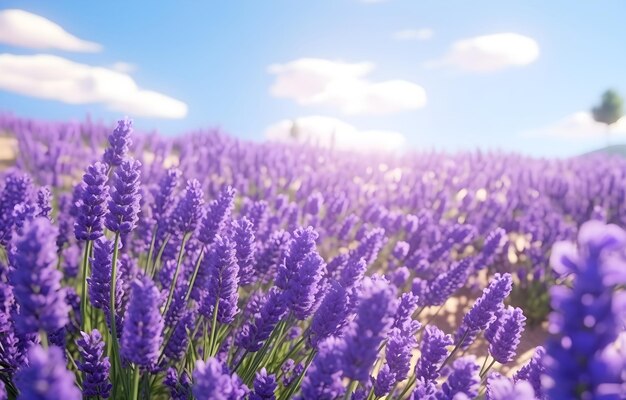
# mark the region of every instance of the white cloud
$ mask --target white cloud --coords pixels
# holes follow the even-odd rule
[[[548,137],[564,139],[576,139],[580,140],[605,138],[607,133],[606,125],[595,121],[589,112],[581,111],[572,114],[544,127],[521,133],[523,137]],[[619,121],[611,126],[609,133],[611,137],[616,136],[626,136],[626,117],[622,117]]]
[[[375,130],[359,130],[353,126],[339,119],[321,116],[309,116],[290,120],[282,120],[268,127],[265,132],[265,136],[270,140],[289,142],[301,142],[326,147],[334,146],[336,148],[363,151],[389,151],[402,149],[405,144],[405,137],[399,132]]]
[[[285,64],[272,64],[268,69],[270,73],[277,76],[269,91],[273,96],[292,99],[301,105],[310,106],[318,105],[336,108],[346,115],[381,115],[421,108],[426,104],[426,93],[422,87],[414,83],[403,80],[391,80],[379,82],[372,82],[366,79],[367,75],[375,69],[374,64],[366,62],[356,63],[350,63],[313,58],[301,58]]]
[[[8,9],[0,11],[0,43],[8,44],[12,46],[39,49],[56,49],[77,52],[98,52],[103,48],[100,44],[80,39],[64,30],[61,26],[41,16],[17,9]]]
[[[138,67],[134,64],[120,61],[121,62],[116,62],[111,66],[113,70],[117,71],[122,73],[129,74],[136,71]]]
[[[419,29],[408,29],[397,31],[393,34],[393,38],[397,40],[406,41],[416,40],[423,41],[428,40],[432,38],[434,34],[434,30],[427,28],[423,28]]]
[[[452,66],[461,69],[476,72],[492,72],[509,67],[524,66],[536,61],[540,53],[539,47],[535,39],[514,33],[500,33],[459,40],[454,43],[446,55],[440,60],[432,61],[426,65],[431,67]]]
[[[169,118],[184,118],[187,113],[187,104],[160,93],[139,88],[133,78],[126,74],[102,67],[96,67],[78,63],[53,55],[23,55],[0,54],[0,89],[34,97],[56,100],[72,104],[101,103],[112,110],[138,116]]]

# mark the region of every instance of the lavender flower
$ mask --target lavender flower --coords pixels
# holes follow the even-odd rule
[[[254,228],[255,232],[258,232],[266,221],[267,217],[267,211],[268,205],[266,201],[262,200],[260,201],[255,201],[251,206],[248,212],[247,211],[247,216],[252,223]]]
[[[215,249],[209,256],[208,262],[210,270],[208,288],[202,301],[200,313],[206,317],[212,318],[213,310],[217,305],[217,321],[224,324],[231,323],[239,310],[237,305],[238,301],[238,288],[239,280],[238,276],[239,268],[237,264],[236,253],[234,245],[229,239],[218,236],[214,242]]]
[[[309,254],[314,252],[316,247],[315,242],[319,235],[314,231],[312,227],[305,228],[307,229],[299,228],[294,231],[287,256],[279,267],[276,281],[276,285],[283,290],[286,289],[289,283],[298,273],[300,266],[303,261]]]
[[[442,386],[441,392],[438,393],[437,400],[452,400],[458,398],[457,396],[462,393],[471,399],[477,397],[480,382],[479,371],[480,367],[476,364],[474,356],[465,356],[454,361],[452,367],[452,371],[447,380]]]
[[[363,281],[356,318],[349,328],[346,338],[346,350],[344,354],[344,375],[349,378],[360,381],[367,380],[370,368],[374,364],[378,351],[378,347],[384,338],[384,335],[393,322],[393,317],[396,311],[395,293],[387,281],[379,277],[370,278],[366,277]]]
[[[540,399],[544,399],[541,386],[541,377],[545,370],[543,363],[543,359],[545,355],[545,350],[543,346],[538,346],[532,356],[531,360],[520,369],[513,377],[514,381],[519,381],[524,380],[529,382],[533,388],[536,396]]]
[[[77,209],[76,220],[74,226],[75,237],[79,240],[95,240],[103,235],[103,219],[106,212],[106,203],[108,198],[107,173],[107,165],[99,162],[88,166],[84,175],[82,184],[80,185],[79,198],[75,205]]]
[[[399,328],[406,331],[405,327],[413,321],[412,317],[417,309],[419,302],[419,298],[415,295],[409,292],[402,294],[395,317],[394,322],[391,328]]]
[[[445,359],[448,354],[447,346],[450,346],[453,342],[452,337],[445,334],[435,326],[427,325],[424,332],[420,349],[421,356],[416,365],[415,370],[415,375],[426,383],[435,381],[439,376],[439,369],[440,365]]]
[[[0,400],[8,400],[8,396],[4,382],[0,380]]]
[[[496,361],[502,364],[505,364],[512,361],[515,357],[517,348],[519,344],[521,335],[524,329],[526,319],[520,308],[507,307],[498,321],[500,327],[490,341],[489,351]]]
[[[373,384],[374,394],[378,397],[382,397],[386,395],[390,392],[394,385],[397,380],[396,375],[390,371],[390,368],[388,364],[385,364],[379,371],[376,379],[373,379]]]
[[[168,368],[165,377],[163,381],[164,385],[170,389],[170,395],[173,400],[187,400],[191,395],[191,380],[188,375],[184,370],[179,380],[179,378],[175,368]]]
[[[38,190],[37,195],[37,202],[38,212],[37,216],[47,217],[45,218],[51,219],[51,215],[52,207],[51,203],[52,201],[52,194],[50,188],[45,185]]]
[[[430,381],[427,382],[420,378],[417,378],[416,385],[415,389],[411,395],[410,400],[437,400],[437,388],[434,382]]]
[[[230,374],[224,371],[224,367],[215,357],[211,357],[205,362],[201,360],[196,362],[193,374],[193,382],[192,393],[197,400],[239,400],[245,393]]]
[[[341,271],[341,275],[340,280],[341,285],[347,289],[353,288],[360,282],[364,275],[366,270],[367,266],[365,259],[361,258],[357,260],[350,258],[347,263]]]
[[[32,221],[37,211],[36,205],[28,201],[19,203],[15,206],[12,213],[13,217],[14,227],[14,231],[19,235],[23,235],[23,228],[27,221]]]
[[[136,160],[126,160],[121,163],[115,172],[114,181],[114,187],[109,204],[109,211],[105,217],[105,224],[107,228],[113,232],[126,234],[132,231],[137,225],[140,208],[139,184],[141,163]]]
[[[104,357],[104,343],[101,335],[99,331],[95,329],[89,334],[81,331],[81,338],[76,341],[77,346],[83,361],[77,361],[78,369],[82,372],[83,376],[82,389],[83,387],[83,395],[87,397],[96,396],[108,399],[112,386],[109,381],[109,373],[110,365],[108,357]]]
[[[195,231],[196,227],[202,216],[202,207],[204,203],[204,197],[200,182],[194,179],[187,181],[187,187],[172,214],[172,229],[173,233],[187,234]]]
[[[299,267],[298,273],[291,279],[283,294],[288,307],[290,308],[294,315],[299,320],[304,320],[310,316],[313,312],[317,293],[319,289],[319,282],[321,279],[323,270],[325,266],[323,259],[315,252],[308,254],[302,261]]]
[[[79,389],[75,386],[74,375],[65,368],[66,362],[61,349],[55,346],[50,347],[47,351],[39,346],[33,346],[28,353],[28,363],[18,371],[15,377],[15,384],[20,393],[19,397],[25,399],[60,400],[80,400],[82,397]]]
[[[198,237],[199,240],[206,245],[212,244],[216,236],[221,232],[224,227],[225,222],[229,216],[233,206],[234,199],[236,192],[232,187],[228,186],[220,194],[218,198],[210,202],[208,208],[207,212],[202,222]]]
[[[241,286],[246,286],[253,282],[254,274],[253,264],[255,252],[255,238],[252,224],[245,216],[241,219],[233,222],[233,236],[235,243],[236,256],[239,269],[239,279]]]
[[[356,215],[352,214],[351,213],[344,221],[342,225],[341,225],[337,234],[337,238],[340,240],[347,240],[350,233],[352,231],[359,219]]]
[[[315,347],[322,341],[328,337],[338,335],[340,331],[347,322],[349,311],[348,294],[344,288],[335,280],[329,281],[329,287],[319,307],[315,313],[311,322],[309,333],[309,341],[311,345]]]
[[[14,306],[14,301],[13,288],[9,284],[4,282],[0,278],[0,334],[5,334],[11,330],[11,312]]]
[[[322,195],[318,192],[311,194],[308,198],[306,202],[305,208],[305,212],[311,215],[316,216],[320,211],[324,200]]]
[[[104,310],[108,310],[110,301],[110,289],[112,266],[113,242],[102,237],[94,242],[93,258],[90,258],[91,269],[92,273],[91,277],[87,278],[89,292],[89,300],[94,308]]]
[[[508,295],[511,291],[512,281],[511,275],[507,273],[503,275],[495,274],[488,287],[484,289],[483,294],[476,301],[470,310],[464,317],[463,321],[457,332],[457,341],[463,340],[462,347],[467,348],[473,341],[479,332],[487,328],[490,323],[495,319],[495,314],[502,302]]]
[[[307,371],[303,381],[301,394],[303,400],[332,400],[340,398],[344,395],[345,389],[341,377],[343,366],[343,356],[345,349],[345,342],[334,337],[330,337],[320,343],[318,352],[315,357],[311,366]]]
[[[473,265],[470,258],[466,258],[455,263],[451,268],[451,269],[442,274],[440,274],[431,282],[427,286],[428,290],[423,293],[423,304],[430,306],[439,306],[445,303],[448,299],[451,296],[464,285],[471,271]]]
[[[62,253],[63,262],[62,263],[62,269],[65,276],[69,278],[74,278],[78,276],[79,271],[81,263],[81,249],[76,245],[71,245],[65,249]],[[58,241],[57,246],[58,248]]]
[[[116,167],[121,165],[129,150],[129,147],[132,143],[130,136],[133,131],[132,127],[133,123],[131,119],[125,118],[124,120],[119,120],[115,129],[108,137],[109,145],[105,150],[103,157],[103,161],[112,167]]]
[[[410,364],[413,351],[417,345],[415,337],[415,333],[419,327],[419,324],[415,324],[413,329],[405,331],[398,328],[393,328],[389,335],[386,350],[386,358],[390,373],[394,375],[395,379],[394,381],[402,381],[407,378],[410,368]]]
[[[154,198],[154,201],[151,206],[152,214],[157,223],[161,224],[170,213],[172,210],[174,202],[174,192],[178,184],[179,179],[181,175],[181,171],[175,168],[172,168],[167,170],[159,182],[158,187],[154,189],[152,193]]]
[[[265,248],[259,253],[257,253],[257,259],[255,265],[256,273],[259,277],[267,279],[269,274],[270,275],[274,274],[280,262],[280,258],[287,249],[289,244],[290,235],[286,232],[281,230],[272,233],[267,240]]]
[[[69,308],[65,301],[65,293],[61,287],[62,274],[56,269],[57,258],[55,241],[56,231],[47,218],[39,217],[26,225],[22,236],[17,239],[12,257],[13,270],[10,277],[16,302],[20,307],[20,311],[16,321],[16,325],[19,331],[25,334],[30,333],[35,333],[41,330],[49,333],[57,331],[68,323],[68,316]]]
[[[553,312],[550,316],[549,329],[553,336],[547,341],[545,365],[547,376],[541,380],[548,398],[618,398],[623,392],[623,364],[619,365],[611,347],[623,330],[623,317],[619,308],[625,304],[623,294],[614,290],[617,285],[626,283],[626,261],[623,256],[626,245],[626,232],[614,225],[606,225],[598,221],[589,221],[581,227],[578,237],[578,252],[573,245],[565,243],[556,244],[552,253],[552,266],[559,275],[573,274],[572,287],[554,286],[551,290]]]
[[[488,380],[486,396],[486,400],[532,400],[536,398],[532,387],[527,381],[520,381],[515,383],[505,377],[499,376],[499,374],[491,374]]]
[[[283,297],[277,288],[271,288],[267,295],[259,313],[255,317],[254,323],[245,324],[242,334],[241,343],[242,347],[251,352],[258,351],[262,346],[264,341],[270,337],[271,333],[277,324],[284,315],[287,309]]]
[[[188,348],[189,338],[188,331],[190,332],[194,330],[196,318],[197,318],[197,310],[193,309],[188,309],[180,320],[176,324],[170,338],[165,347],[164,354],[170,362],[178,362],[183,358]]]
[[[151,368],[156,364],[162,340],[162,334],[164,323],[159,308],[161,301],[160,293],[150,278],[145,277],[141,279],[137,279],[133,282],[130,300],[125,316],[120,350],[123,358],[144,368]]]
[[[397,241],[392,252],[392,254],[396,259],[401,260],[402,260],[407,257],[408,253],[409,253],[410,247],[409,243],[402,241]]]
[[[15,172],[11,172],[5,178],[5,183],[4,188],[0,194],[0,245],[5,246],[10,242],[13,234],[14,219],[13,212],[15,206],[27,199],[32,188],[32,182],[30,177],[26,174],[22,174]]]
[[[265,368],[262,368],[256,375],[254,382],[254,391],[250,395],[249,400],[275,400],[275,395],[274,393],[277,387],[276,377],[272,374],[269,376]]]
[[[350,261],[353,262],[362,258],[363,258],[367,267],[372,264],[377,257],[378,253],[385,243],[385,233],[384,229],[376,228],[367,233],[364,238],[360,241],[359,245],[350,255]]]
[[[475,264],[474,264],[477,269],[482,269],[492,264],[494,258],[501,250],[507,240],[506,233],[503,228],[497,228],[486,236],[484,244],[479,257]]]

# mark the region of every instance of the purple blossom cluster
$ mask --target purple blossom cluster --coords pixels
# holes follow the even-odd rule
[[[626,391],[626,301],[626,231],[626,161],[616,158],[541,160],[501,153],[364,155],[302,145],[245,143],[215,131],[194,132],[177,138],[134,132],[131,119],[124,119],[113,129],[91,121],[76,124],[36,122],[0,114],[0,130],[15,134],[20,150],[14,166],[0,172],[0,399],[157,398],[190,399],[496,399],[621,399]],[[520,361],[520,350],[530,312],[514,295],[539,287],[550,298],[548,341],[534,349],[529,360]],[[437,316],[462,295],[471,301],[457,326],[444,325]]]

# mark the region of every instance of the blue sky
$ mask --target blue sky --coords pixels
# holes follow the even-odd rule
[[[371,2],[357,0],[275,1],[233,1],[185,2],[137,2],[32,1],[3,1],[0,10],[20,9],[52,21],[77,38],[99,44],[101,48],[72,50],[0,43],[0,55],[31,57],[37,54],[52,55],[76,64],[113,70],[116,63],[132,64],[135,70],[119,69],[142,89],[157,92],[186,105],[186,113],[175,112],[176,118],[134,116],[138,129],[156,129],[169,134],[218,125],[231,134],[247,139],[263,140],[270,125],[275,138],[281,136],[281,121],[317,115],[347,125],[351,141],[359,135],[381,141],[403,138],[402,146],[454,150],[474,148],[515,150],[537,155],[570,156],[605,144],[603,130],[589,122],[585,113],[608,87],[626,94],[626,53],[624,49],[626,2],[620,0],[591,2],[574,1],[443,1],[391,0]],[[41,99],[36,86],[26,95],[13,87],[13,81],[3,85],[0,78],[0,108],[24,116],[56,119],[81,118],[87,113],[110,122],[124,114],[120,101],[109,100],[70,99]],[[476,44],[476,38],[511,32],[538,46],[538,56],[521,41],[495,49],[505,54],[455,54],[455,43]],[[300,94],[301,85],[288,79],[320,78],[312,59],[322,60],[323,78],[358,91],[354,95]],[[377,97],[379,88],[373,84],[397,80],[403,82],[388,95],[356,111],[347,110],[364,91]],[[405,30],[429,31],[421,39],[399,40],[396,33]],[[288,89],[274,90],[281,73],[270,73],[270,65],[281,65]],[[626,128],[616,127],[613,143],[626,136]],[[496,56],[495,65],[485,67],[481,57]],[[342,67],[366,71],[337,73]],[[423,90],[426,100],[420,102],[417,87]],[[46,68],[46,59],[31,68]],[[518,66],[509,59],[519,57]]]

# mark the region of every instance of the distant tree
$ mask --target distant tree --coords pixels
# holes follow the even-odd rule
[[[296,120],[292,120],[292,125],[290,129],[289,136],[295,141],[299,141],[301,134],[300,130],[297,124]]]
[[[602,96],[600,105],[592,108],[592,114],[595,121],[606,124],[607,146],[609,143],[610,127],[618,121],[623,115],[623,101],[616,91],[611,90],[607,90]]]

